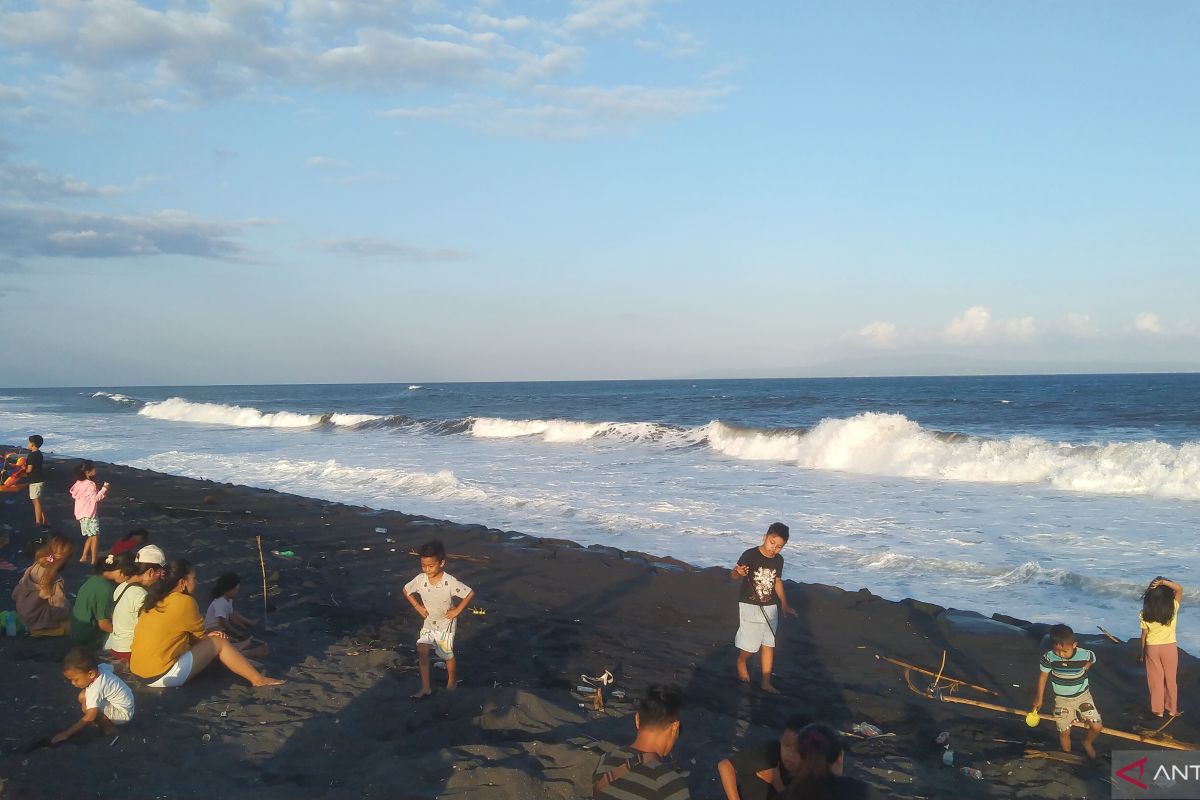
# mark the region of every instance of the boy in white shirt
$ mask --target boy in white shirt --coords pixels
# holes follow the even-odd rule
[[[98,725],[103,733],[110,735],[115,732],[117,726],[129,722],[134,714],[134,696],[128,685],[113,673],[112,666],[108,664],[98,664],[94,656],[82,648],[75,648],[69,652],[64,660],[63,674],[76,688],[81,689],[78,698],[84,716],[69,728],[53,736],[50,743],[58,744],[68,739],[92,724]]]
[[[456,619],[469,605],[474,596],[473,590],[444,571],[446,552],[443,544],[437,539],[419,547],[421,574],[410,581],[403,588],[403,594],[424,620],[417,642],[421,687],[420,691],[411,697],[422,700],[432,694],[430,670],[430,650],[436,650],[438,656],[445,661],[447,672],[447,690],[456,689],[456,660],[453,650],[453,641],[456,628]],[[460,599],[456,606],[452,601]]]

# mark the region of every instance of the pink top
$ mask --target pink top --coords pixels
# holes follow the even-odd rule
[[[95,482],[89,479],[76,481],[70,489],[70,495],[75,499],[74,514],[76,519],[93,518],[97,516],[97,504],[107,496],[108,488],[97,488]]]

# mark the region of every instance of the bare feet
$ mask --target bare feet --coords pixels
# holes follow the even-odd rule
[[[745,683],[750,683],[750,677],[746,665],[739,662],[737,666],[737,675],[740,682]]]
[[[761,690],[767,693],[776,695],[781,694],[778,689],[775,688],[770,681],[771,680],[764,679],[760,686]]]
[[[421,700],[431,696],[433,694],[432,690],[422,690],[410,696],[411,699],[417,700]]]
[[[447,683],[446,687],[447,691],[452,691],[456,690],[457,686],[457,682],[453,682],[455,683]]]
[[[260,688],[281,685],[285,683],[285,680],[279,679],[264,677],[259,681],[251,684],[256,688]]]

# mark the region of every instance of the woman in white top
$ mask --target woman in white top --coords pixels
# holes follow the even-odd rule
[[[114,589],[114,608],[112,614],[113,631],[108,637],[104,646],[113,658],[128,665],[135,627],[147,593],[146,587],[155,582],[162,574],[166,561],[164,552],[156,545],[148,545],[137,551],[134,564],[124,573],[127,579]]]

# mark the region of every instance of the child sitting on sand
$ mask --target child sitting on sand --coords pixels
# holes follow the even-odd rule
[[[68,653],[64,661],[63,674],[73,686],[81,690],[78,696],[83,715],[81,719],[69,728],[55,735],[51,740],[52,745],[61,743],[93,724],[97,725],[105,735],[112,735],[116,730],[116,726],[125,724],[133,718],[135,705],[134,696],[128,685],[113,673],[112,665],[98,664],[94,656],[83,648],[75,648]]]
[[[128,554],[114,555],[110,553],[95,566],[95,573],[86,580],[80,588],[73,607],[71,621],[71,634],[76,644],[92,652],[99,648],[113,629],[114,590],[118,583],[125,580],[125,574],[132,566],[132,556]]]
[[[1164,712],[1172,718],[1178,714],[1178,698],[1177,679],[1178,653],[1176,631],[1178,612],[1183,595],[1182,585],[1159,576],[1152,581],[1143,596],[1143,610],[1139,616],[1141,629],[1141,660],[1145,663],[1152,715],[1161,719]]]
[[[433,649],[445,663],[447,671],[447,690],[456,689],[456,660],[453,650],[453,642],[456,629],[456,619],[468,606],[475,594],[472,589],[444,571],[446,552],[442,542],[435,540],[419,547],[421,573],[403,587],[403,594],[424,621],[417,642],[421,688],[412,698],[421,699],[431,695],[430,654]],[[459,598],[458,605],[453,605],[453,598]]]
[[[251,638],[251,633],[256,621],[242,616],[234,610],[233,601],[239,592],[240,578],[236,573],[230,572],[220,576],[213,586],[211,592],[211,601],[205,614],[205,627],[207,631],[219,630],[224,631],[237,648],[249,658],[260,658],[266,656],[269,651],[265,643],[257,642]]]
[[[70,495],[75,500],[74,509],[75,517],[78,521],[85,544],[79,562],[94,563],[98,560],[98,543],[100,528],[98,520],[98,505],[107,495],[110,484],[106,482],[98,488],[95,481],[96,471],[94,463],[90,461],[83,461],[75,467],[76,482],[71,486]]]
[[[788,604],[782,580],[783,559],[780,553],[789,538],[789,527],[779,521],[770,525],[760,546],[745,551],[731,571],[731,580],[742,580],[739,602],[739,628],[735,637],[735,645],[739,650],[737,662],[737,676],[742,683],[749,683],[748,660],[753,653],[759,652],[761,665],[761,689],[777,695],[778,691],[771,683],[776,632],[779,624],[779,610],[790,616],[798,615]]]
[[[1050,627],[1051,650],[1041,656],[1040,673],[1033,709],[1035,713],[1041,709],[1047,680],[1051,683],[1055,700],[1054,715],[1062,751],[1071,753],[1070,728],[1077,719],[1086,724],[1087,730],[1082,745],[1089,758],[1097,756],[1092,744],[1102,730],[1103,724],[1090,692],[1087,673],[1096,662],[1095,652],[1078,647],[1073,630],[1063,623]]]
[[[64,580],[60,574],[73,550],[73,545],[65,537],[55,534],[35,552],[34,564],[25,571],[11,593],[20,620],[33,637],[57,637],[67,635],[72,606],[66,594]]]

